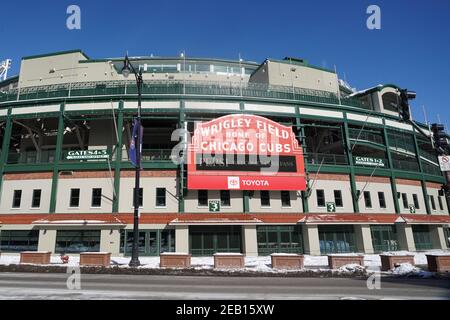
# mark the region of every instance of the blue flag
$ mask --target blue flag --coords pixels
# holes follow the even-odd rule
[[[130,162],[136,167],[138,166],[137,159],[137,150],[136,146],[137,138],[137,134],[138,130],[140,131],[140,147],[138,153],[139,151],[139,159],[141,159],[142,151],[143,131],[143,127],[141,126],[139,124],[138,120],[134,118],[133,124],[132,137],[130,142],[129,155]],[[142,167],[142,161],[140,161],[141,163],[141,169]],[[140,130],[138,128],[140,126],[140,129]]]

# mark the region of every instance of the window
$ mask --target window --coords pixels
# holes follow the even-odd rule
[[[228,190],[221,190],[220,192],[220,196],[221,206],[225,207],[229,207],[231,205],[230,202],[230,191]]]
[[[156,188],[156,207],[165,207],[166,205],[166,188]]]
[[[397,94],[390,92],[388,92],[384,94],[383,93],[382,98],[383,106],[385,110],[394,111],[394,112],[398,112],[397,108],[398,104],[398,99],[399,99]]]
[[[324,190],[318,189],[320,190],[316,190],[317,204],[318,207],[325,207],[325,197]]]
[[[408,209],[408,203],[407,194],[405,193],[403,193],[401,194],[403,206],[404,209]]]
[[[432,210],[436,210],[436,206],[434,196],[432,195],[430,195],[431,204],[432,208]]]
[[[208,206],[208,191],[206,190],[198,190],[198,205],[199,207],[203,206]]]
[[[77,207],[79,206],[80,194],[80,189],[71,189],[70,200],[70,207]]]
[[[372,225],[370,227],[371,231],[373,248],[375,252],[392,251],[396,251],[400,250],[399,244],[397,238],[396,226],[388,225]]]
[[[281,199],[282,207],[291,207],[290,191],[281,191]]]
[[[102,193],[102,189],[100,188],[96,188],[92,189],[92,194],[91,207],[101,207]]]
[[[414,206],[416,209],[420,209],[418,198],[417,194],[413,194],[413,198]]]
[[[384,192],[378,192],[378,194],[379,204],[380,208],[386,208],[386,205],[385,196]]]
[[[343,253],[356,252],[355,236],[354,233],[353,226],[318,226],[319,237],[319,241],[321,254],[336,253]]]
[[[439,208],[441,211],[444,210],[442,199],[442,197],[440,196],[436,197],[438,198]]]
[[[303,248],[301,228],[300,226],[280,226],[273,225],[269,226],[257,226],[257,232],[258,254],[261,255],[268,255],[274,253],[303,253]]]
[[[38,208],[40,207],[41,197],[41,189],[35,189],[34,191],[33,189],[32,204],[32,208]]]
[[[5,252],[10,252],[33,251],[37,251],[38,246],[39,230],[24,230],[26,231],[18,230],[4,230],[0,232],[0,251]]]
[[[368,191],[364,191],[364,195],[365,207],[368,208],[372,208],[372,204],[370,192]]]
[[[13,208],[20,208],[21,204],[21,202],[22,190],[14,190],[13,197],[12,209]]]
[[[334,194],[335,202],[336,207],[343,207],[343,203],[342,194],[341,190],[334,190]]]
[[[264,191],[260,191],[260,195],[261,207],[270,207],[270,191],[262,190]]]
[[[138,199],[139,203],[139,207],[142,207],[143,205],[143,188],[139,188],[139,194]],[[135,188],[133,188],[133,207],[135,203]]]
[[[98,252],[100,248],[100,230],[58,230],[56,236],[56,247],[55,251],[58,253],[68,253],[91,252]]]

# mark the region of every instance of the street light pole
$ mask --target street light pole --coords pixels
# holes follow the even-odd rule
[[[141,159],[141,97],[143,80],[142,77],[142,71],[136,72],[133,66],[130,62],[127,55],[125,56],[124,65],[122,69],[122,74],[126,79],[129,75],[131,70],[134,73],[136,80],[138,96],[138,112],[136,120],[137,122],[137,129],[136,144],[135,148],[136,152],[135,184],[134,193],[134,209],[133,230],[133,234],[132,257],[129,264],[130,267],[136,267],[140,266],[139,255],[139,201],[140,181]]]

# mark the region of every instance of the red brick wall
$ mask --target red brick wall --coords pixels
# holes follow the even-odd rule
[[[333,174],[325,173],[327,174],[321,173],[320,172],[317,176],[317,179],[320,180],[327,180],[344,181],[348,181],[350,180],[350,176],[345,174]],[[316,176],[316,174],[314,173],[310,173],[309,176],[310,179],[314,179]]]
[[[386,177],[380,177],[372,176],[374,177],[366,176],[356,176],[355,179],[358,182],[362,182],[381,183],[385,183],[389,184],[390,183],[390,179]]]
[[[401,185],[408,185],[417,186],[421,186],[421,182],[417,180],[401,179],[397,178],[396,180],[396,184]]]
[[[53,173],[51,172],[37,172],[35,173],[6,173],[4,176],[4,180],[25,180],[44,179],[52,179]]]
[[[140,177],[176,177],[177,173],[175,170],[143,170],[145,171],[141,171]],[[133,170],[122,170],[120,174],[122,178],[134,178],[135,176],[135,171]]]

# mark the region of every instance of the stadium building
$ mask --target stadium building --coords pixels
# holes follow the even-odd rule
[[[189,252],[193,255],[210,255],[217,252],[239,252],[249,255],[265,255],[275,252],[302,253],[316,255],[331,253],[442,249],[449,249],[450,219],[444,188],[446,180],[440,168],[428,125],[403,120],[399,115],[400,88],[393,84],[380,85],[356,93],[332,71],[311,65],[305,60],[293,58],[267,59],[261,63],[247,61],[181,57],[170,58],[149,56],[129,58],[133,66],[143,71],[142,110],[143,133],[139,231],[139,255],[158,255],[162,252]],[[92,59],[79,50],[23,57],[19,75],[0,82],[0,232],[2,252],[39,251],[74,253],[90,251],[107,251],[115,255],[130,255],[133,238],[133,192],[136,171],[128,158],[134,118],[137,112],[137,87],[134,77],[124,78],[121,72],[124,59]],[[279,172],[269,179],[260,174],[261,162],[251,165],[245,158],[243,164],[220,167],[174,161],[186,144],[191,144],[193,159],[197,157],[194,140],[202,140],[200,127],[229,128],[248,122],[258,123],[260,130],[287,141]],[[242,135],[251,127],[240,127]]]

